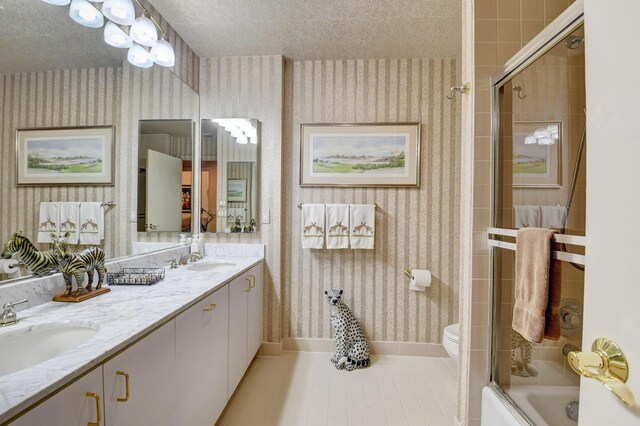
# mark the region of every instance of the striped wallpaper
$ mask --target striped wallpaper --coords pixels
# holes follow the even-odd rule
[[[341,60],[292,62],[287,64],[285,129],[284,160],[285,200],[283,222],[284,243],[283,337],[310,338],[330,338],[329,310],[323,297],[325,288],[341,288],[345,290],[345,300],[363,324],[370,339],[378,341],[440,342],[443,327],[458,320],[458,292],[460,168],[460,113],[458,103],[444,98],[448,89],[457,82],[460,72],[456,59],[404,59],[400,60]],[[299,131],[301,123],[403,122],[418,121],[422,122],[421,185],[420,189],[299,188]],[[300,210],[295,206],[299,203],[376,203],[382,208],[376,216],[377,237],[375,250],[302,250],[300,239]],[[406,268],[429,268],[434,276],[431,288],[424,293],[411,292],[402,271]]]
[[[209,58],[200,60],[200,106],[202,119],[221,118],[255,118],[261,122],[260,137],[260,162],[259,179],[261,185],[258,210],[270,210],[270,224],[258,224],[259,232],[254,235],[222,234],[207,234],[206,242],[235,243],[262,243],[266,245],[266,258],[264,300],[264,319],[263,340],[270,342],[279,342],[282,336],[281,331],[282,276],[281,271],[281,214],[283,199],[281,169],[282,165],[283,91],[284,64],[282,56],[256,56],[248,57]]]
[[[17,128],[115,125],[117,130],[120,125],[120,97],[122,82],[122,69],[109,67],[10,74],[0,75],[0,197],[2,214],[0,218],[0,240],[3,245],[14,232],[22,230],[26,236],[35,241],[40,202],[49,200],[62,201],[108,201],[115,199],[116,187],[110,186],[54,186],[16,187],[16,163],[15,140]],[[109,258],[119,254],[117,240],[108,238],[103,248]],[[115,234],[116,226],[113,215],[108,212],[105,217],[106,236]],[[48,245],[38,244],[39,249],[49,249]],[[121,178],[116,174],[116,182]]]

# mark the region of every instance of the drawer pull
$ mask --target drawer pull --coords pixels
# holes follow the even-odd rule
[[[101,414],[101,410],[100,397],[97,393],[88,392],[87,391],[86,396],[95,399],[97,420],[95,423],[91,422],[88,422],[87,426],[100,426],[102,421]]]
[[[251,280],[249,278],[245,278],[245,281],[247,281],[249,285],[248,286],[248,287],[243,291],[248,292],[250,291],[252,287],[251,284]]]
[[[250,289],[253,289],[256,285],[256,277],[254,275],[250,275],[251,280],[252,278],[252,283],[250,285]]]
[[[129,375],[127,372],[123,371],[117,371],[116,374],[117,375],[123,376],[125,379],[125,396],[126,397],[122,398],[121,397],[117,398],[117,402],[128,402],[130,397]]]
[[[217,307],[217,304],[210,304],[210,305],[204,308],[203,309],[204,312],[209,312],[213,310]]]

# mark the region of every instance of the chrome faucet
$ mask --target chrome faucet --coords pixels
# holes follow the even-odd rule
[[[197,252],[192,253],[181,256],[179,263],[181,265],[185,265],[190,262],[194,262],[202,259],[203,258],[201,254]]]
[[[29,300],[24,299],[19,301],[11,303],[5,303],[3,307],[4,311],[0,316],[0,327],[10,326],[18,323],[18,319],[16,314],[12,308],[17,305],[25,303]]]
[[[170,262],[170,269],[178,269],[179,265],[178,267],[177,259],[175,258],[171,259],[168,259],[167,262]]]

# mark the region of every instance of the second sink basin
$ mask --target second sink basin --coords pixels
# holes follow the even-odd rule
[[[191,264],[187,269],[194,271],[210,271],[219,270],[228,267],[235,266],[236,264],[232,262],[219,261],[217,262],[200,262]]]
[[[98,326],[93,324],[67,322],[63,323],[42,324],[10,330],[0,335],[0,377],[35,365],[61,355],[86,342],[98,332]]]

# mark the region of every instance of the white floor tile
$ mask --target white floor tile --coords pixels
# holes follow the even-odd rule
[[[447,426],[453,424],[456,407],[456,365],[451,359],[405,356],[373,355],[371,367],[350,372],[337,370],[330,362],[331,353],[285,352],[279,357],[260,357],[256,359],[238,391],[218,424],[226,426],[302,426],[365,426],[414,425]]]

